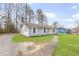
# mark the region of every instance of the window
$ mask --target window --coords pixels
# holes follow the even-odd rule
[[[36,33],[36,28],[33,28],[33,33]]]
[[[46,28],[44,28],[44,33],[46,33]]]

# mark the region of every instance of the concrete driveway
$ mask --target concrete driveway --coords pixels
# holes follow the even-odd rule
[[[14,34],[8,34],[4,35],[1,35],[0,38],[0,56],[16,56],[16,45],[13,44],[11,40],[11,39]],[[57,40],[58,42],[57,36],[54,36],[53,41],[52,41],[48,44],[44,46],[44,47],[37,51],[33,54],[30,56],[49,56],[54,52],[54,48],[57,46]]]
[[[1,35],[0,38],[0,56],[14,56],[15,54],[15,47],[11,40],[11,39],[14,34],[7,34],[5,35]]]

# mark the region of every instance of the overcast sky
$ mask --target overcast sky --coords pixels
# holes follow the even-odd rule
[[[36,11],[38,9],[42,9],[45,14],[46,14],[49,24],[51,24],[55,21],[57,21],[65,27],[68,28],[73,28],[75,24],[75,20],[78,19],[79,19],[79,4],[75,3],[77,4],[73,3],[33,3],[31,4],[30,4],[33,10]]]

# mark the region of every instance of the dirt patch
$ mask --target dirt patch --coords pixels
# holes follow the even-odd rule
[[[29,42],[21,43],[17,45],[16,54],[18,56],[50,56],[54,53],[55,49],[57,46],[57,40],[58,42],[57,36],[54,36],[53,40],[47,43],[43,43]]]
[[[39,49],[45,45],[47,44],[45,43],[41,43],[29,42],[23,42],[25,43],[20,43],[16,45],[16,55],[18,56],[22,56],[27,55],[27,56],[31,55],[35,52],[39,50]]]

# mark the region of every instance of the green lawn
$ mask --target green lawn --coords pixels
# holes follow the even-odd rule
[[[79,35],[74,35],[70,34],[72,35],[67,34],[65,35],[58,35],[59,40],[58,41],[58,46],[55,51],[54,55],[57,56],[79,56]]]
[[[19,34],[15,34],[13,38],[12,37],[12,41],[15,43],[26,42],[40,42],[38,43],[43,42],[47,42],[53,39],[53,35],[46,35],[38,36],[26,37]]]

